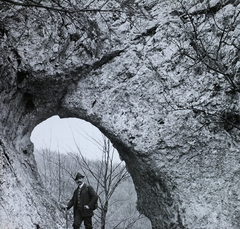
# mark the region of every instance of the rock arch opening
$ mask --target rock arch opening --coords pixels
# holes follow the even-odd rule
[[[131,178],[125,167],[125,163],[120,160],[117,150],[112,145],[108,138],[103,135],[95,126],[83,120],[75,118],[65,118],[61,119],[57,116],[53,116],[36,126],[32,132],[31,139],[34,145],[34,152],[40,176],[46,190],[46,192],[50,193],[49,197],[62,204],[66,204],[69,200],[76,185],[73,178],[77,172],[85,173],[85,182],[93,186],[96,190],[100,197],[99,208],[95,213],[101,216],[101,221],[103,218],[104,208],[108,208],[105,228],[115,228],[117,224],[120,227],[124,225],[135,225],[131,228],[140,229],[151,228],[150,220],[139,214],[136,208],[137,195]],[[98,217],[93,218],[96,229],[100,227],[100,221]],[[72,221],[72,214],[70,210],[69,220]],[[109,185],[104,186],[107,182]]]

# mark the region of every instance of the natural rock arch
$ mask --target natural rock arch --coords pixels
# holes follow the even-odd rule
[[[42,199],[42,190],[32,153],[33,147],[29,138],[32,130],[38,123],[56,114],[63,118],[74,117],[89,121],[103,132],[112,142],[126,164],[134,182],[138,196],[138,209],[151,220],[153,228],[239,228],[240,209],[239,198],[240,182],[239,175],[240,167],[239,162],[238,129],[228,128],[217,119],[216,114],[221,113],[229,103],[239,108],[237,91],[234,95],[225,91],[227,82],[216,75],[194,69],[186,74],[180,57],[176,55],[175,44],[168,40],[166,33],[170,23],[174,28],[174,20],[179,21],[180,19],[171,15],[167,4],[159,3],[149,10],[150,14],[159,15],[154,19],[148,14],[142,23],[138,37],[132,30],[126,30],[126,22],[116,19],[115,35],[112,46],[106,37],[105,30],[94,24],[94,31],[102,42],[93,38],[92,44],[88,39],[77,36],[68,23],[63,25],[57,14],[52,18],[46,10],[18,8],[8,10],[9,16],[3,15],[4,26],[1,30],[1,96],[0,100],[1,118],[0,122],[1,138],[1,154],[3,158],[3,168],[1,176],[1,228],[15,228],[21,223],[24,228],[32,228],[34,224],[43,227],[59,219],[58,212],[51,213],[49,200]],[[33,14],[33,12],[50,20],[46,25]],[[38,212],[38,216],[35,220],[28,214],[34,211]],[[199,107],[214,112],[208,116]],[[238,115],[236,114],[234,124],[239,125]],[[230,113],[226,113],[225,118],[228,122]],[[86,45],[92,45],[90,49]],[[14,217],[14,223],[10,217]]]

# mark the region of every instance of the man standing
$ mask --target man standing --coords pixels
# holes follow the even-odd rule
[[[93,212],[95,205],[97,204],[98,196],[94,190],[91,186],[87,186],[83,181],[84,177],[81,173],[77,173],[75,180],[78,186],[74,192],[72,198],[69,202],[66,209],[71,209],[69,208],[74,207],[73,211],[74,215],[74,219],[73,226],[74,229],[79,229],[82,223],[82,221],[84,221],[84,225],[86,229],[92,229],[92,217],[94,213]]]

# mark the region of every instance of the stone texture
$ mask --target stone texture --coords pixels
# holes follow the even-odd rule
[[[12,8],[1,13],[1,22],[5,22],[2,28],[0,62],[1,66],[0,105],[1,113],[0,122],[1,152],[3,163],[1,186],[1,213],[0,228],[33,228],[38,224],[42,228],[52,227],[59,228],[64,223],[53,201],[44,199],[44,191],[38,176],[35,161],[32,154],[33,148],[29,138],[34,127],[42,121],[54,115],[80,118],[90,122],[101,130],[112,142],[125,162],[132,177],[138,196],[137,208],[150,219],[154,229],[171,228],[231,228],[236,229],[240,227],[240,166],[238,113],[234,112],[239,110],[239,91],[231,93],[226,79],[202,66],[190,66],[191,62],[177,52],[179,44],[188,47],[189,43],[184,33],[179,29],[182,24],[180,17],[171,14],[175,5],[170,5],[166,2],[149,1],[148,5],[141,5],[139,0],[138,9],[145,17],[133,17],[133,21],[126,20],[126,15],[119,17],[113,14],[105,14],[105,20],[98,14],[91,15],[83,14],[80,22],[73,23],[67,18],[62,19],[56,12],[51,15],[43,9],[25,9],[21,7]],[[233,112],[235,116],[235,127],[227,126],[222,117],[228,118]],[[238,5],[227,4],[223,9],[238,9]],[[220,19],[224,12],[218,12],[215,17]],[[86,31],[85,25],[92,29]],[[77,28],[75,24],[84,26]]]

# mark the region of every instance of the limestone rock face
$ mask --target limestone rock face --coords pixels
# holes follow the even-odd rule
[[[200,51],[191,43],[192,25],[188,17],[202,16],[204,2],[189,9],[189,16],[180,11],[177,3],[150,1],[144,4],[137,0],[134,5],[138,11],[133,14],[124,14],[120,16],[115,12],[102,15],[95,13],[81,12],[81,21],[77,20],[73,23],[67,16],[41,8],[26,8],[19,6],[6,7],[1,13],[1,41],[0,64],[1,68],[0,101],[1,114],[0,119],[0,151],[2,159],[1,186],[0,228],[39,228],[61,227],[63,220],[51,201],[44,198],[44,191],[38,176],[30,135],[34,127],[42,121],[54,115],[80,118],[90,122],[101,130],[112,142],[125,162],[134,182],[138,197],[137,209],[149,218],[154,229],[171,228],[229,228],[236,229],[240,227],[240,163],[239,140],[240,117],[239,110],[239,89],[231,87],[237,84],[237,80],[229,77],[230,67],[239,70],[239,57],[223,43],[224,49],[218,45],[214,48],[215,37],[222,37],[207,24],[201,24],[201,33],[211,37],[209,47],[213,50],[221,50],[221,59],[200,56]],[[219,26],[223,20],[234,18],[235,22],[240,20],[236,14],[240,6],[236,0],[218,8],[218,0],[210,7]],[[234,27],[231,31],[232,37],[237,37],[240,28]],[[220,60],[227,66],[226,71],[219,67]],[[197,55],[201,61],[192,62]],[[235,39],[232,44],[239,45],[239,41]],[[228,37],[222,32],[224,38],[227,42]]]

